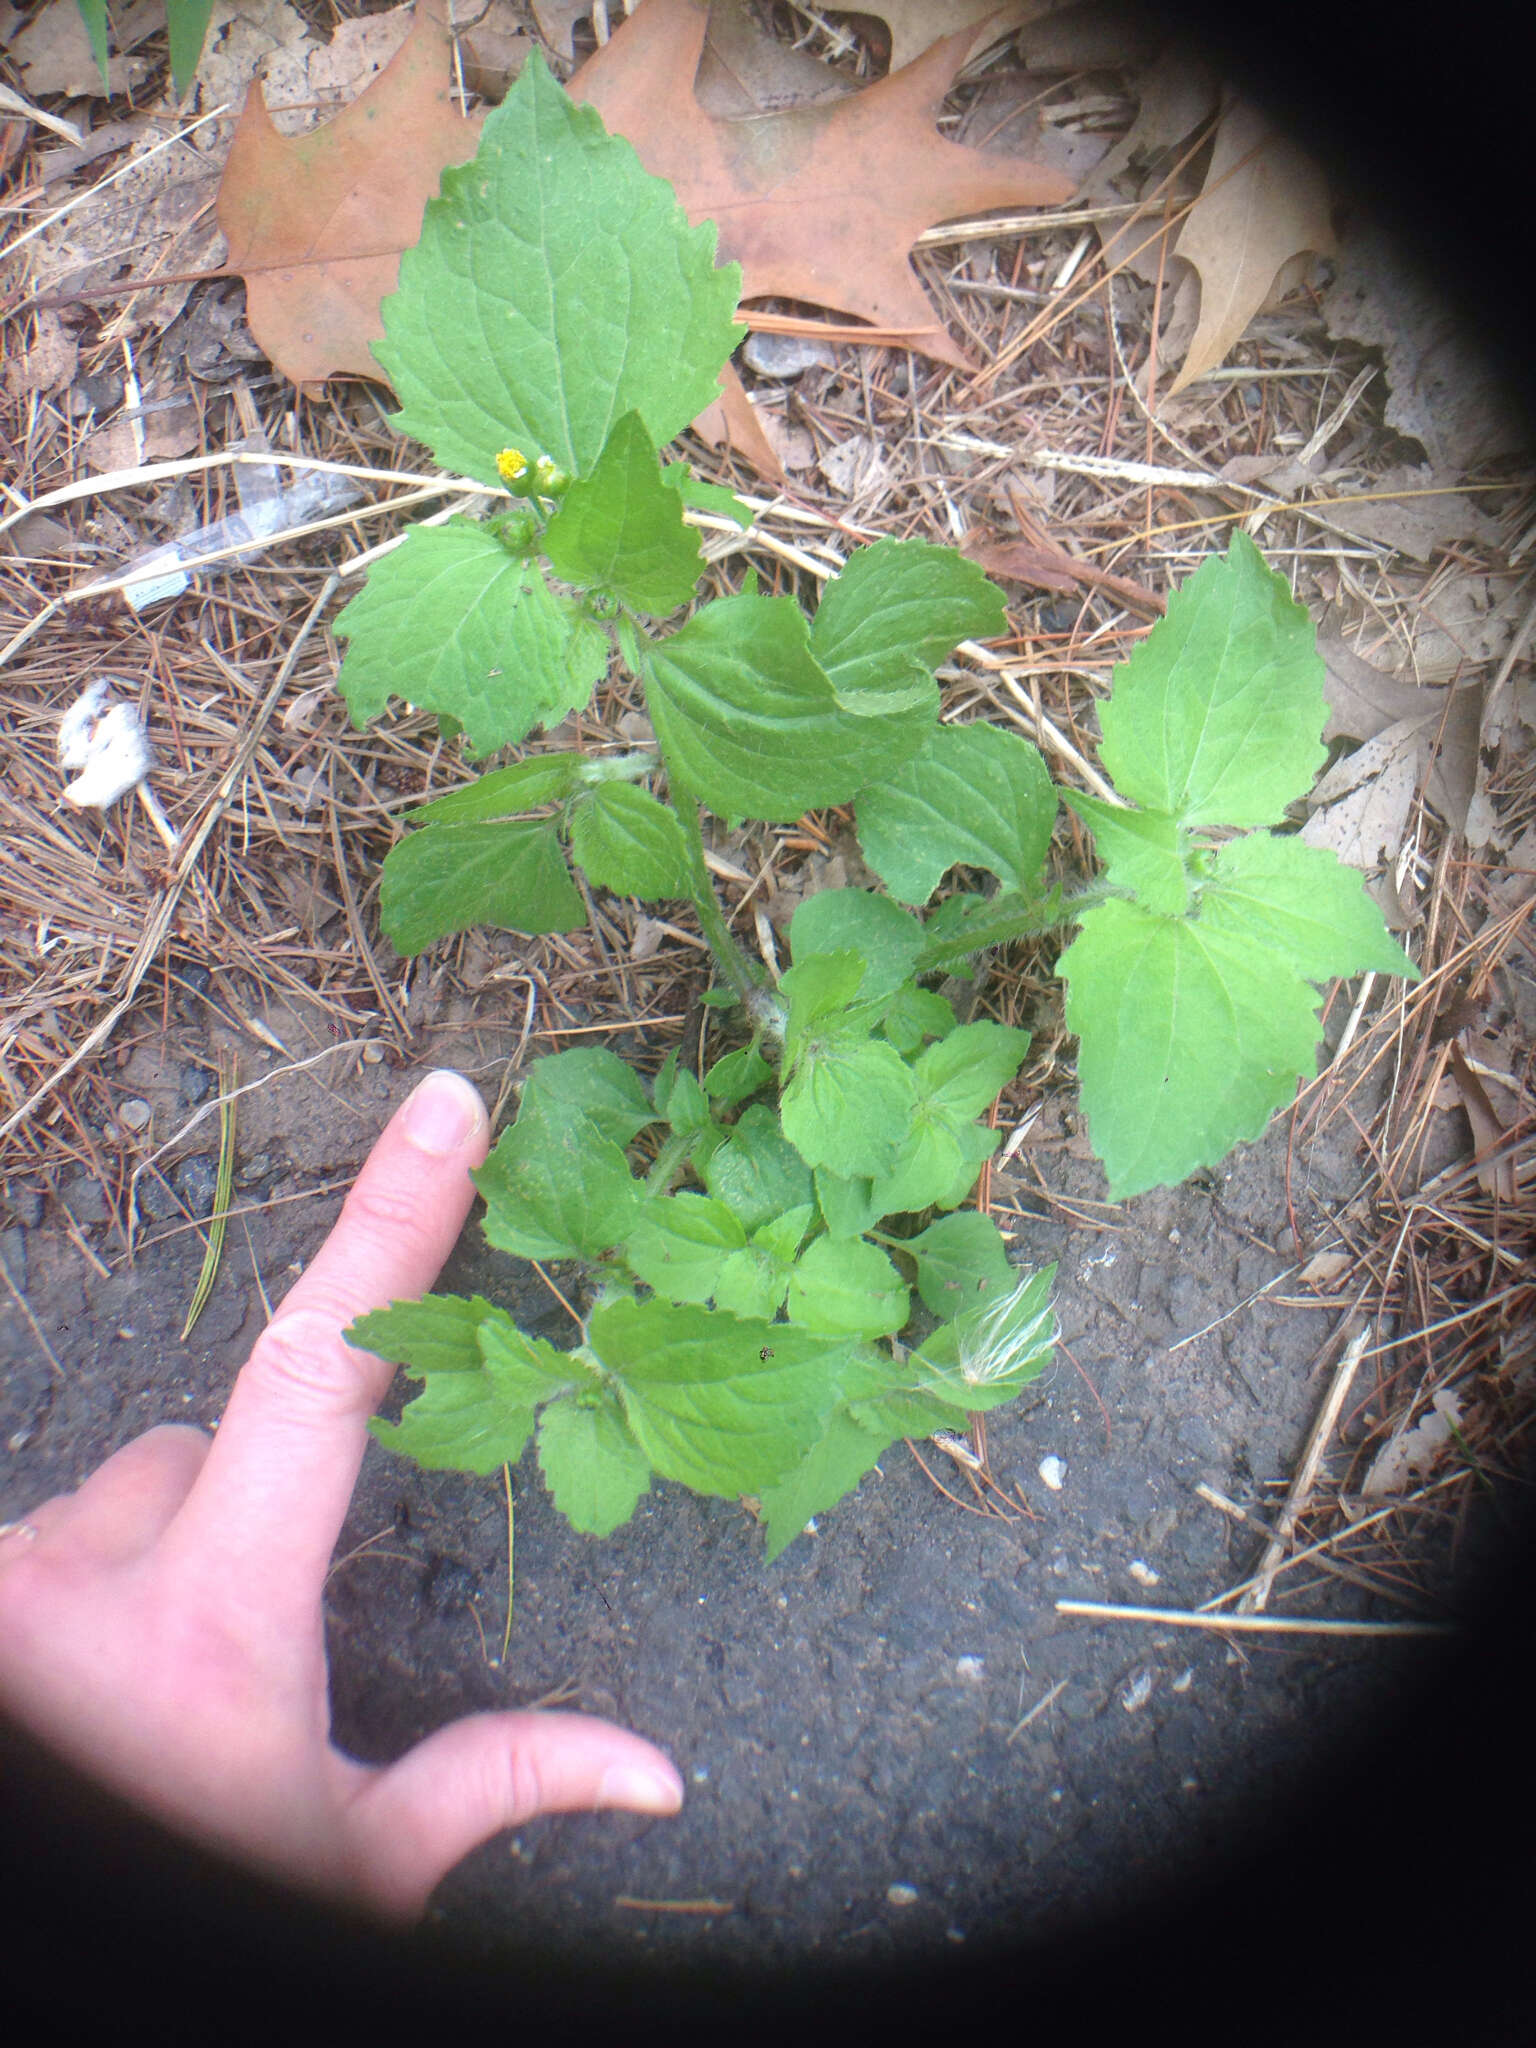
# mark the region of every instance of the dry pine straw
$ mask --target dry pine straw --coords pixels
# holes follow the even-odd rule
[[[370,508],[341,531],[281,543],[138,618],[116,596],[65,607],[28,642],[0,680],[8,750],[0,793],[0,1123],[41,1088],[50,1092],[4,1141],[0,1180],[50,1194],[81,1172],[101,1183],[117,1221],[108,1255],[122,1255],[129,1175],[159,1137],[120,1132],[121,1068],[138,1044],[158,1045],[179,1003],[205,1025],[263,1041],[266,1013],[282,1011],[295,1060],[355,1039],[401,1063],[429,1056],[432,1031],[486,1004],[523,1019],[519,1057],[610,1037],[651,1066],[679,1041],[698,1057],[705,952],[684,908],[595,900],[591,931],[535,940],[478,931],[403,963],[378,933],[376,877],[404,809],[461,781],[468,765],[430,719],[401,712],[355,734],[335,690],[334,602],[261,733],[246,777],[181,893],[170,933],[110,1044],[56,1080],[114,1000],[167,880],[167,855],[135,805],[80,816],[58,805],[57,715],[88,679],[110,672],[136,689],[158,752],[155,787],[178,828],[195,828],[328,574],[407,523],[376,483]],[[695,447],[698,467],[766,504],[753,535],[709,534],[710,585],[728,591],[752,565],[766,587],[808,597],[853,544],[880,536],[1016,538],[1021,514],[1056,547],[1159,598],[1243,518],[1304,600],[1401,637],[1431,573],[1290,506],[1254,520],[1252,495],[1216,481],[1229,457],[1295,452],[1340,412],[1362,360],[1328,341],[1305,296],[1260,320],[1228,370],[1151,416],[1131,380],[1149,356],[1151,290],[1085,257],[1065,289],[1051,291],[1082,235],[1072,226],[930,240],[917,259],[931,293],[980,364],[1008,367],[968,378],[897,350],[839,348],[836,363],[760,395],[821,454],[865,434],[882,459],[850,502],[809,466],[771,503],[752,476]],[[1335,1457],[1297,1518],[1298,1543],[1325,1545],[1335,1567],[1392,1599],[1423,1594],[1421,1523],[1456,1525],[1478,1488],[1515,1474],[1529,1447],[1534,1368],[1519,1333],[1532,1322],[1531,1047],[1513,1046],[1515,1112],[1495,1167],[1444,1143],[1448,1122],[1435,1105],[1455,1031],[1498,1005],[1501,975],[1532,962],[1529,928],[1497,867],[1473,859],[1421,797],[1411,821],[1419,988],[1377,987],[1345,1055],[1300,1097],[1290,1136],[1299,1179],[1311,1137],[1345,1117],[1357,1131],[1361,1187],[1334,1226],[1349,1261],[1318,1288],[1289,1281],[1298,1309],[1325,1301],[1371,1316],[1377,1334]],[[1098,698],[1150,615],[1101,583],[1069,596],[1012,586],[1010,639],[946,671],[945,717],[1011,724],[1042,743],[1059,780],[1094,781]],[[227,469],[190,475],[167,501],[146,485],[88,496],[11,535],[0,571],[0,640],[24,631],[48,603],[163,537],[167,512],[182,526],[216,519],[235,502]],[[1070,1059],[1046,945],[1027,945],[992,966],[981,1009],[1036,1031],[1032,1059],[996,1111],[1010,1129],[1043,1105],[1051,1113],[981,1188],[1005,1220],[1011,1187],[1049,1193],[1050,1154],[1073,1138]],[[307,397],[266,376],[239,391],[196,385],[204,451],[225,448],[256,415],[273,448],[405,475],[422,456],[389,434],[377,396],[356,384]],[[860,874],[846,811],[713,839],[717,881],[744,945],[769,959],[801,894]],[[1350,1494],[1374,1451],[1447,1388],[1462,1398],[1461,1463],[1405,1512],[1369,1523]],[[0,427],[15,505],[77,480],[79,432],[62,391],[13,399]],[[1364,489],[1402,453],[1376,422],[1371,393],[1341,420],[1327,456]],[[637,690],[617,681],[557,741],[598,748],[644,732]],[[1529,764],[1514,766],[1497,794],[1504,817],[1528,822],[1536,801]],[[1088,848],[1064,815],[1052,859],[1080,873]],[[86,321],[81,371],[117,356]],[[26,313],[10,322],[7,355],[23,358],[31,337]],[[1090,1228],[1113,1220],[1100,1205],[1058,1205]],[[1148,481],[1145,466],[1208,478],[1204,486]],[[141,376],[154,359],[154,335],[135,339]],[[1298,1270],[1317,1246],[1291,1238]]]

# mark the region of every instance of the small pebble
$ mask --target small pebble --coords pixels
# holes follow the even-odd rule
[[[171,1178],[173,1186],[190,1213],[197,1218],[202,1218],[211,1212],[217,1180],[217,1158],[212,1155],[195,1155],[179,1163],[172,1171]]]
[[[1139,1584],[1146,1588],[1152,1588],[1160,1584],[1160,1574],[1141,1559],[1134,1559],[1128,1566],[1129,1575]]]
[[[1191,1689],[1194,1675],[1192,1667],[1188,1667],[1171,1682],[1171,1690],[1178,1695],[1186,1694]]]
[[[956,1659],[955,1670],[957,1678],[967,1683],[979,1685],[985,1682],[985,1663],[982,1657],[974,1655],[963,1655]]]
[[[1041,1459],[1038,1468],[1039,1477],[1045,1486],[1053,1492],[1060,1492],[1063,1487],[1067,1469],[1064,1460],[1054,1455],[1049,1455]]]
[[[122,1130],[132,1133],[141,1132],[149,1126],[153,1113],[149,1102],[139,1098],[130,1098],[118,1104],[117,1121]]]
[[[748,337],[743,349],[743,356],[749,367],[762,376],[783,381],[797,377],[809,368],[817,366],[835,367],[836,358],[831,348],[813,337],[755,332]]]
[[[892,1883],[887,1890],[886,1896],[889,1904],[894,1907],[903,1908],[912,1906],[918,1901],[919,1893],[916,1887],[905,1883]]]

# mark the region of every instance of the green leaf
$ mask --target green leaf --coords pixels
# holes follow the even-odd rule
[[[735,264],[716,270],[714,224],[689,227],[670,185],[644,172],[631,145],[606,133],[596,111],[571,101],[535,51],[500,107],[488,114],[473,162],[443,174],[442,197],[427,204],[420,243],[401,258],[399,289],[381,308],[386,337],[374,349],[402,405],[395,428],[426,443],[444,468],[499,488],[495,455],[510,443],[529,456],[541,452],[580,477],[591,472],[616,421],[632,410],[641,413],[655,447],[667,443],[717,396],[717,374],[742,334],[732,320],[741,282]]]
[[[363,591],[338,615],[336,633],[349,641],[338,682],[355,727],[384,712],[392,695],[460,721],[471,744],[479,754],[520,742],[535,725],[549,725],[585,706],[608,664],[607,636],[570,601],[551,592],[537,563],[513,557],[484,526],[457,515],[438,528],[412,527],[399,549],[376,564]]]
[[[780,995],[789,998],[783,1030],[786,1063],[793,1067],[809,1034],[816,1032],[837,1037],[868,1036],[880,1012],[879,1004],[854,1004],[870,970],[863,955],[852,950],[833,953],[814,953],[787,970],[781,978]]]
[[[856,806],[857,830],[865,858],[895,895],[906,903],[924,904],[950,867],[961,863],[990,871],[1011,888],[1025,890],[1035,881],[1049,845],[1056,812],[1057,794],[1037,750],[1019,735],[994,725],[939,726],[912,760],[859,795]]]
[[[380,923],[398,953],[416,954],[438,939],[481,923],[531,934],[576,930],[587,924],[586,908],[569,875],[554,820],[516,820],[507,822],[436,826],[409,834],[385,856],[380,887]]]
[[[526,1333],[505,1313],[483,1321],[477,1333],[484,1369],[508,1397],[537,1406],[593,1379],[593,1369],[580,1351],[561,1352],[545,1340]]]
[[[840,1241],[821,1236],[810,1245],[798,1261],[789,1283],[789,1311],[792,1321],[829,1334],[856,1336],[871,1340],[897,1333],[906,1323],[910,1310],[909,1292],[886,1253],[859,1237]]]
[[[1237,1141],[1255,1138],[1314,1065],[1320,998],[1263,945],[1194,920],[1161,918],[1135,904],[1112,900],[1085,913],[1078,937],[1058,962],[1068,986],[1065,1021],[1081,1040],[1078,1064],[1081,1096],[1095,1150],[1104,1163],[1116,1200],[1159,1184],[1173,1185],[1201,1166],[1215,1164]]]
[[[675,1303],[705,1303],[714,1295],[720,1273],[729,1255],[746,1247],[746,1232],[735,1214],[717,1199],[685,1191],[677,1195],[653,1197],[642,1210],[625,1243],[625,1260],[637,1276],[660,1295]]]
[[[754,1045],[726,1054],[713,1064],[705,1077],[705,1086],[709,1095],[729,1106],[745,1100],[765,1086],[772,1077],[773,1070]]]
[[[911,1213],[931,1207],[953,1209],[965,1200],[974,1186],[982,1163],[993,1155],[1002,1135],[960,1118],[932,1100],[920,1100],[914,1111],[911,1128],[900,1149],[891,1173],[873,1182],[869,1200],[875,1217]]]
[[[405,822],[413,826],[497,821],[513,818],[536,806],[562,801],[581,785],[583,757],[573,751],[532,756],[505,768],[487,773],[461,788],[405,814]]]
[[[812,651],[827,674],[840,703],[855,709],[904,709],[915,703],[934,704],[931,673],[962,640],[992,638],[1007,631],[1006,600],[980,569],[953,550],[917,540],[886,539],[854,553],[840,574],[825,587],[812,628]]]
[[[773,1562],[817,1514],[827,1511],[856,1488],[865,1474],[874,1466],[895,1435],[885,1436],[866,1428],[844,1407],[833,1412],[820,1439],[782,1481],[761,1491],[760,1505],[767,1532],[765,1562]]]
[[[916,1260],[918,1293],[931,1312],[947,1321],[971,1309],[1009,1294],[1017,1278],[1009,1261],[1006,1245],[992,1219],[972,1209],[942,1216],[921,1233],[905,1241],[902,1248]]]
[[[1200,919],[1204,928],[1243,936],[1267,948],[1300,975],[1314,981],[1371,970],[1418,981],[1420,971],[1390,934],[1358,871],[1342,864],[1329,850],[1307,846],[1297,837],[1257,832],[1221,846],[1211,860],[1211,879],[1201,894]]]
[[[831,1037],[806,1041],[799,1063],[780,1100],[783,1132],[810,1167],[826,1166],[846,1177],[883,1175],[892,1169],[918,1100],[911,1072],[893,1047],[877,1041],[860,1041]]]
[[[1028,1032],[986,1021],[959,1026],[920,1055],[912,1070],[920,1103],[941,1110],[948,1117],[963,1121],[979,1115],[1016,1076],[1032,1042]]]
[[[1132,891],[1147,909],[1166,915],[1181,915],[1190,905],[1190,884],[1187,866],[1190,844],[1189,832],[1166,814],[1118,807],[1076,791],[1063,791],[1067,804],[1093,830],[1096,850],[1112,883]]]
[[[675,1065],[676,1050],[667,1057],[672,1067],[663,1092],[662,1074],[658,1074],[653,1091],[657,1108],[675,1134],[683,1135],[700,1131],[711,1125],[710,1097],[692,1073]]]
[[[354,1320],[343,1334],[348,1343],[420,1375],[453,1371],[480,1371],[483,1362],[477,1332],[487,1320],[511,1321],[506,1312],[481,1298],[431,1295],[415,1301],[397,1301]]]
[[[856,992],[866,1001],[885,1001],[908,979],[923,944],[923,928],[913,916],[888,898],[861,888],[824,889],[802,901],[793,914],[789,930],[791,952],[797,967],[814,956],[853,951],[865,962],[865,972]]]
[[[429,1379],[420,1394],[406,1404],[398,1425],[374,1416],[369,1423],[370,1433],[390,1451],[410,1458],[425,1468],[463,1471],[485,1475],[519,1460],[534,1426],[535,1410],[504,1395],[490,1374],[449,1373]]]
[[[659,1113],[651,1104],[640,1076],[615,1054],[603,1047],[578,1047],[534,1061],[520,1097],[524,1108],[531,1103],[547,1108],[566,1106],[587,1115],[603,1137],[620,1147],[628,1145],[641,1129],[658,1120]]]
[[[1101,708],[1102,762],[1121,795],[1188,825],[1258,825],[1273,822],[1309,787],[1326,754],[1320,738],[1326,719],[1323,660],[1316,652],[1313,623],[1246,534],[1238,530],[1225,557],[1211,556],[1169,598],[1167,614],[1114,673],[1110,698]]]
[[[677,633],[645,650],[646,705],[673,774],[719,815],[788,823],[812,808],[842,803],[868,783],[889,775],[917,751],[932,716],[929,710],[863,718],[840,707],[827,676],[811,655],[807,622],[795,599],[740,596],[718,600],[697,612]]]
[[[419,1303],[400,1303],[357,1321],[347,1336],[403,1361],[408,1371],[427,1376],[424,1391],[406,1405],[398,1426],[375,1418],[371,1431],[389,1448],[431,1468],[487,1473],[519,1459],[533,1426],[535,1408],[592,1373],[579,1354],[564,1353],[518,1329],[509,1316],[482,1301],[456,1302],[442,1296]],[[475,1358],[470,1357],[463,1338],[471,1326]]]
[[[662,483],[680,494],[685,505],[692,509],[728,519],[744,530],[751,527],[757,515],[730,490],[697,478],[684,462],[671,462],[662,468]]]
[[[728,1205],[748,1232],[755,1231],[772,1218],[813,1200],[812,1175],[798,1152],[781,1131],[778,1118],[767,1104],[751,1104],[743,1111],[729,1137],[699,1169],[709,1192]]]
[[[1313,982],[1366,969],[1416,976],[1418,970],[1389,936],[1357,873],[1296,839],[1258,832],[1218,848],[1191,916],[1162,918],[1136,904],[1110,902],[1085,913],[1080,934],[1058,963],[1068,986],[1066,1021],[1080,1037],[1079,1071],[1083,1105],[1115,1199],[1179,1179],[1222,1158],[1234,1143],[1259,1136],[1271,1116],[1315,1070],[1320,999]]]
[[[648,792],[627,782],[602,782],[580,798],[572,810],[570,825],[572,853],[591,881],[618,894],[649,900],[684,897],[691,894],[691,874],[686,840],[676,814]]]
[[[488,1206],[483,1228],[490,1244],[529,1259],[596,1258],[626,1240],[644,1196],[643,1186],[632,1177],[620,1147],[605,1136],[591,1117],[567,1103],[543,1101],[526,1095],[517,1120],[504,1134],[474,1179]]]
[[[815,1173],[815,1188],[818,1205],[830,1236],[835,1239],[858,1237],[875,1224],[885,1212],[874,1204],[872,1193],[875,1183],[871,1177],[846,1178],[819,1166]]]
[[[539,1422],[537,1459],[557,1508],[578,1532],[606,1537],[628,1520],[650,1484],[650,1463],[632,1437],[616,1397],[607,1392],[598,1403],[563,1399],[545,1408]]]
[[[85,26],[91,50],[99,69],[104,94],[110,91],[106,0],[77,0],[78,9]]]
[[[166,0],[168,39],[174,91],[178,99],[185,95],[193,80],[203,50],[214,0]]]
[[[882,1022],[884,1035],[906,1058],[920,1050],[925,1038],[943,1037],[953,1030],[957,1019],[952,1005],[941,995],[909,983],[899,990],[887,1009]]]
[[[624,605],[637,612],[663,617],[690,600],[703,570],[697,534],[683,523],[680,495],[665,485],[655,450],[641,416],[632,410],[617,422],[590,477],[571,485],[543,535],[543,551],[558,576],[573,584],[612,592]]]
[[[772,1320],[784,1300],[796,1252],[815,1214],[814,1205],[804,1204],[759,1227],[747,1248],[730,1254],[721,1269],[715,1293],[716,1306],[738,1316]]]
[[[631,1430],[657,1473],[708,1495],[756,1493],[782,1476],[819,1437],[839,1393],[838,1380],[851,1346],[795,1327],[692,1307],[674,1307],[654,1299],[606,1302],[593,1311],[589,1326],[589,1347],[616,1379]]]

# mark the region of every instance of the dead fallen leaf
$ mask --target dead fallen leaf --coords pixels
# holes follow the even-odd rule
[[[856,10],[884,21],[891,41],[889,68],[894,73],[916,60],[939,39],[974,26],[1000,11],[996,0],[873,0]],[[1026,21],[1049,11],[1058,0],[1032,0],[1008,11],[1016,21]]]
[[[574,61],[572,32],[577,23],[592,14],[592,0],[531,0],[532,12],[540,34],[549,48],[569,61]]]
[[[753,118],[790,107],[805,107],[859,90],[858,81],[795,45],[763,33],[743,0],[715,0],[709,11],[707,31],[693,86],[698,100],[705,113],[730,119]]]
[[[819,463],[823,476],[834,491],[851,500],[884,490],[891,483],[892,473],[880,441],[861,432],[822,453]]]
[[[276,368],[299,384],[314,383],[336,373],[381,378],[369,344],[383,334],[379,304],[395,288],[401,252],[417,240],[426,201],[437,193],[442,170],[474,155],[480,124],[456,113],[449,94],[450,42],[439,7],[422,2],[409,36],[371,86],[335,118],[306,136],[283,137],[275,129],[260,88],[252,88],[236,132],[219,195],[219,219],[229,240],[229,266],[246,275],[248,325]]]
[[[962,552],[990,576],[1061,593],[1070,593],[1078,589],[1078,579],[1073,572],[1075,565],[1057,549],[1022,540],[988,541],[979,539],[966,541]]]
[[[1399,433],[1421,443],[1435,468],[1462,474],[1496,458],[1525,451],[1529,445],[1529,418],[1501,381],[1449,299],[1424,283],[1391,236],[1365,219],[1356,219],[1346,227],[1337,253],[1333,280],[1321,296],[1328,333],[1382,349],[1390,394],[1385,409],[1385,423]]]
[[[944,140],[933,123],[941,102],[978,37],[971,28],[943,39],[902,71],[830,103],[739,122],[713,117],[700,108],[693,86],[708,20],[702,0],[648,0],[576,74],[571,95],[596,106],[609,127],[631,140],[649,171],[670,178],[691,221],[716,220],[721,257],[742,262],[744,298],[787,297],[837,309],[887,329],[904,330],[908,345],[943,362],[970,368],[964,353],[935,317],[907,257],[916,236],[935,222],[998,205],[1052,205],[1072,195],[1072,181],[1029,160],[994,158]]]
[[[1529,585],[1520,577],[1462,573],[1435,577],[1414,608],[1411,643],[1411,665],[1418,680],[1427,684],[1448,681],[1504,656],[1531,603]]]
[[[59,389],[73,378],[78,361],[78,346],[73,333],[65,328],[56,311],[40,310],[33,315],[31,341],[26,349],[6,363],[4,374],[5,389],[11,398],[19,401],[34,393],[43,394]]]
[[[1405,718],[1428,718],[1437,713],[1441,700],[1439,692],[1426,689],[1380,669],[1363,659],[1342,637],[1337,610],[1320,625],[1317,646],[1325,664],[1325,690],[1330,714],[1323,737],[1330,740],[1343,735],[1362,741],[1373,738],[1391,724]]]
[[[757,410],[750,401],[732,362],[725,364],[719,378],[721,394],[692,424],[693,430],[716,449],[731,448],[764,478],[781,485],[787,482],[787,472]]]
[[[1044,532],[1021,490],[1010,483],[1008,493],[1020,538],[995,542],[981,535],[965,544],[962,551],[989,574],[1068,594],[1083,588],[1098,589],[1144,614],[1158,616],[1166,611],[1166,600],[1132,581],[1069,554]]]
[[[204,149],[207,133],[176,138],[176,115],[138,120],[127,128],[131,159],[118,166],[117,182],[79,194],[70,211],[44,229],[26,250],[29,289],[37,295],[101,290],[129,276],[192,272],[214,263],[220,238],[212,214],[218,174]],[[179,313],[192,286],[182,281],[137,292],[110,324],[111,339],[160,330]]]
[[[1417,777],[1440,815],[1453,831],[1464,832],[1479,770],[1479,733],[1483,692],[1477,683],[1456,688],[1447,707],[1445,687],[1425,689],[1378,669],[1358,655],[1326,621],[1318,636],[1318,650],[1325,662],[1325,693],[1330,707],[1325,739],[1347,736],[1365,743],[1404,719],[1418,724]]]
[[[1336,1251],[1327,1251],[1314,1254],[1307,1262],[1298,1276],[1302,1283],[1323,1292],[1347,1271],[1353,1262],[1352,1254]]]
[[[1427,1477],[1446,1446],[1453,1441],[1453,1432],[1461,1429],[1464,1418],[1461,1404],[1455,1392],[1441,1388],[1432,1395],[1430,1410],[1416,1426],[1396,1434],[1373,1459],[1361,1484],[1361,1495],[1367,1499],[1389,1496],[1405,1490],[1411,1476]]]
[[[78,6],[71,1],[45,6],[8,41],[7,56],[20,70],[29,93],[38,96],[53,94],[101,99],[136,92],[150,74],[149,60],[130,54],[135,44],[151,34],[156,26],[153,8],[145,3],[114,12],[109,27],[109,56],[106,88]]]
[[[814,442],[807,429],[786,419],[782,410],[775,404],[754,404],[749,398],[748,403],[761,433],[766,439],[776,460],[786,472],[803,472],[815,466],[817,460]]]
[[[467,89],[492,102],[499,102],[520,72],[528,54],[535,45],[511,0],[490,0],[483,13],[477,16],[472,27],[460,34],[460,50]]]
[[[323,47],[299,12],[286,0],[216,0],[194,84],[199,108],[206,113],[221,105],[239,106],[258,78],[264,79],[276,123],[283,133],[301,132],[323,118],[323,108],[312,105],[290,111],[290,103],[318,99],[319,88],[310,89],[308,61]]]
[[[1428,470],[1399,466],[1371,479],[1369,495],[1354,503],[1332,504],[1326,509],[1329,521],[1347,533],[1390,546],[1417,561],[1424,562],[1453,542],[1469,539],[1491,547],[1501,539],[1498,524],[1466,494],[1447,487],[1451,479]]]
[[[1424,721],[1406,718],[1385,729],[1334,766],[1320,780],[1308,801],[1314,810],[1299,834],[1304,844],[1330,849],[1344,863],[1367,871],[1394,862],[1401,849],[1418,779],[1418,740]]]
[[[1135,84],[1139,108],[1130,128],[1084,180],[1080,196],[1104,192],[1121,172],[1135,165],[1150,165],[1185,140],[1217,110],[1220,83],[1206,65],[1188,50],[1173,47],[1159,55]],[[1144,217],[1138,224],[1143,236],[1147,230]],[[1116,239],[1129,239],[1122,228]]]
[[[1200,320],[1182,367],[1166,395],[1172,398],[1196,378],[1223,361],[1268,298],[1284,265],[1299,252],[1329,253],[1334,246],[1327,188],[1321,172],[1308,156],[1274,129],[1265,115],[1242,99],[1233,99],[1222,116],[1205,185],[1180,234],[1176,252],[1198,271],[1201,285]]]
[[[1507,1134],[1506,1125],[1497,1113],[1486,1089],[1459,1045],[1453,1041],[1449,1049],[1451,1070],[1472,1131],[1476,1179],[1483,1192],[1493,1198],[1511,1204],[1517,1196],[1514,1159],[1494,1157]]]

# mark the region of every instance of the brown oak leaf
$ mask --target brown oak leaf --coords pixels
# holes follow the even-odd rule
[[[609,128],[630,140],[648,170],[671,180],[690,221],[715,220],[721,258],[742,263],[744,299],[777,295],[829,307],[901,334],[907,346],[959,368],[974,366],[935,315],[908,260],[916,236],[937,222],[994,207],[1052,205],[1072,196],[1074,181],[1029,159],[991,156],[944,140],[934,124],[943,99],[984,29],[967,28],[936,43],[915,62],[859,92],[832,101],[746,120],[713,117],[700,106],[693,86],[709,18],[704,0],[648,0],[576,74],[571,95],[596,107]]]
[[[275,129],[260,87],[250,90],[230,151],[218,200],[218,218],[229,242],[228,268],[246,276],[248,325],[274,366],[299,384],[317,383],[332,374],[383,379],[369,345],[383,334],[379,303],[396,288],[400,254],[418,240],[425,204],[437,194],[442,169],[469,160],[478,145],[480,121],[461,117],[450,102],[450,43],[441,6],[422,2],[408,38],[368,88],[330,122],[304,135],[283,136]]]

